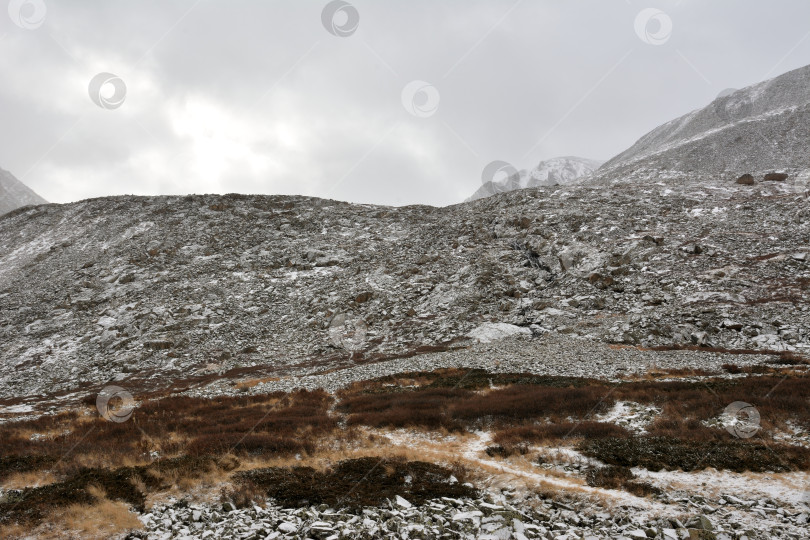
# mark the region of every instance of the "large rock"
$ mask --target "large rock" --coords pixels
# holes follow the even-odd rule
[[[603,266],[606,259],[606,255],[595,247],[580,243],[575,243],[559,253],[558,258],[562,272],[573,272],[579,275],[586,277],[590,275],[599,268]]]
[[[706,516],[702,515],[698,515],[693,517],[687,521],[686,526],[688,528],[701,529],[710,531],[714,529],[712,522]]]
[[[753,185],[755,182],[753,175],[749,174],[746,173],[739,177],[736,181],[737,184],[748,185]]]

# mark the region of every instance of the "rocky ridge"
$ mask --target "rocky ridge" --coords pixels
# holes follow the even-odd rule
[[[711,346],[719,348],[806,351],[810,345],[807,302],[810,279],[810,207],[790,180],[749,186],[724,182],[629,184],[605,188],[581,185],[522,190],[447,208],[415,207],[391,208],[298,197],[241,196],[117,197],[23,209],[0,218],[0,238],[6,249],[0,256],[0,396],[6,400],[64,395],[113,380],[164,388],[177,380],[264,366],[266,376],[287,376],[415,356],[474,344],[475,329],[496,322],[569,341],[646,347],[678,345]]]
[[[650,181],[673,179],[710,180],[714,178],[733,180],[746,172],[758,177],[777,170],[788,173],[806,185],[810,179],[810,157],[806,144],[810,131],[810,65],[779,76],[736,91],[724,92],[710,104],[664,124],[645,135],[630,148],[611,159],[599,168],[591,181],[604,182],[635,180]]]

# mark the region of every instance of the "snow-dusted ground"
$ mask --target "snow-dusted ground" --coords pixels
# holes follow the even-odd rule
[[[672,471],[652,472],[637,468],[632,469],[638,481],[645,481],[666,491],[663,497],[641,498],[622,491],[587,486],[583,477],[584,469],[601,464],[567,447],[552,448],[534,447],[528,456],[515,456],[505,459],[488,457],[484,450],[490,445],[491,433],[480,431],[468,436],[451,436],[447,438],[406,429],[398,429],[383,432],[394,447],[405,449],[416,448],[435,459],[444,459],[449,462],[460,457],[473,468],[478,466],[490,489],[510,488],[526,494],[547,490],[587,497],[607,508],[632,508],[634,516],[647,521],[663,517],[686,519],[689,514],[703,514],[728,531],[742,530],[767,531],[765,538],[778,537],[784,526],[788,538],[804,538],[801,531],[806,530],[810,500],[810,473],[802,472],[778,473],[737,473],[710,469],[692,472]],[[633,411],[632,404],[620,403],[603,420],[613,417],[618,409]],[[535,462],[536,451],[543,455],[545,464],[541,466]],[[631,422],[628,428],[643,429],[644,422]]]

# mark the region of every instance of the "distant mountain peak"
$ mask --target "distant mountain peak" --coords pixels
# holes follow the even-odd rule
[[[528,188],[574,183],[586,177],[595,171],[604,162],[573,156],[561,156],[542,161],[530,171],[524,169],[519,171],[511,167],[511,173],[507,177],[484,182],[480,188],[470,197],[465,202],[487,197],[495,194]],[[506,172],[510,168],[504,167],[499,170]]]
[[[29,205],[44,204],[48,202],[8,172],[0,167],[0,215],[4,214],[21,207]]]

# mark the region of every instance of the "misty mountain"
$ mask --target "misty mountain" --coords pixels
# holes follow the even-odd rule
[[[732,180],[747,172],[759,178],[768,172],[781,171],[794,176],[807,176],[810,166],[810,65],[766,81],[738,90],[727,90],[705,107],[663,124],[642,137],[633,146],[606,162],[597,172],[597,178],[608,181],[621,180],[722,178]]]
[[[0,215],[4,214],[20,207],[29,205],[44,204],[48,202],[17,179],[9,172],[0,168]]]
[[[544,186],[564,185],[573,183],[594,172],[604,162],[596,160],[570,156],[565,156],[542,161],[530,171],[525,170],[517,171],[507,177],[486,182],[471,196],[465,202],[471,201],[490,196],[497,193],[502,193],[520,189]]]

